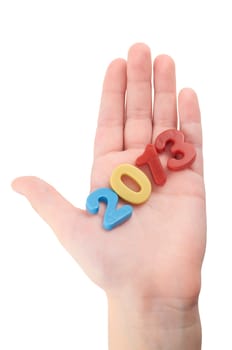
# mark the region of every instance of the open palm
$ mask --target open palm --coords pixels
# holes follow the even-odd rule
[[[178,96],[178,118],[177,113],[175,67],[173,60],[164,54],[156,58],[153,65],[149,48],[143,44],[136,44],[130,48],[127,61],[120,59],[113,61],[108,67],[104,82],[95,142],[95,149],[91,180],[91,190],[103,187],[109,187],[109,179],[114,168],[121,163],[135,164],[136,158],[141,155],[148,143],[153,143],[159,133],[167,129],[177,128],[178,119],[186,141],[194,144],[197,154],[196,160],[190,168],[176,172],[167,171],[167,183],[160,187],[153,184],[151,197],[143,205],[135,206],[132,218],[112,231],[105,231],[102,227],[102,217],[104,213],[104,205],[101,206],[99,214],[93,216],[75,207],[64,199],[54,188],[36,177],[20,177],[13,182],[13,188],[26,196],[40,216],[51,226],[61,243],[80,265],[90,278],[108,293],[119,294],[126,291],[155,297],[182,300],[192,303],[196,302],[200,289],[200,272],[205,249],[206,222],[205,205],[205,197],[203,176],[202,139],[199,107],[196,94],[190,89],[183,89]],[[153,70],[153,85],[152,82],[152,65]]]

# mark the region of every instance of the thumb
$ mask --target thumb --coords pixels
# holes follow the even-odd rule
[[[78,237],[83,231],[85,224],[87,213],[84,211],[76,208],[70,203],[50,185],[44,181],[36,177],[30,176],[16,178],[12,183],[12,189],[25,196],[35,210],[40,216],[52,229],[55,233],[58,239],[64,247],[66,249],[71,253],[74,239],[78,241]]]

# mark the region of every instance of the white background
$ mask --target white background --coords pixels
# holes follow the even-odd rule
[[[127,57],[128,48],[136,42],[145,42],[151,47],[153,58],[162,52],[171,55],[176,62],[178,90],[188,85],[197,91],[201,106],[204,136],[205,176],[207,195],[208,229],[207,249],[202,272],[202,289],[200,297],[200,309],[203,332],[203,350],[231,349],[232,277],[232,227],[231,220],[232,172],[231,168],[232,68],[231,38],[232,28],[230,1],[154,1],[116,1],[108,0],[90,1],[58,0],[22,1],[0,0],[0,334],[0,350],[59,349],[69,350],[80,349],[107,349],[107,307],[104,293],[89,280],[75,262],[60,245],[51,230],[34,212],[26,200],[11,190],[10,183],[18,175],[37,175],[52,184],[75,205],[84,208],[89,189],[89,177],[91,166],[93,142],[97,118],[102,81],[106,67],[116,57]]]

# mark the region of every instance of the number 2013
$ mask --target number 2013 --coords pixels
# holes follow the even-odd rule
[[[148,144],[145,149],[142,155],[137,158],[135,164],[136,166],[128,164],[121,164],[113,170],[110,180],[110,184],[112,188],[101,188],[96,190],[89,195],[86,202],[86,208],[89,213],[94,214],[98,213],[101,201],[106,204],[106,208],[103,219],[103,225],[104,229],[109,230],[128,220],[131,216],[134,208],[130,205],[124,205],[119,208],[117,208],[119,197],[129,203],[136,205],[144,203],[150,196],[152,188],[150,181],[143,171],[137,167],[144,165],[148,166],[155,184],[161,186],[165,184],[166,180],[166,174],[160,160],[157,152],[162,153],[165,149],[167,144],[172,143],[170,150],[172,157],[167,162],[167,166],[171,171],[176,171],[184,169],[192,164],[196,157],[196,153],[193,145],[184,141],[184,135],[182,132],[175,129],[169,129],[160,134],[156,139],[154,144]],[[139,187],[139,191],[134,191],[125,184],[122,179],[123,176],[127,176],[133,180]]]

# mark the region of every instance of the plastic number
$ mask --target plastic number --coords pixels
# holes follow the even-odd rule
[[[170,149],[173,156],[177,158],[177,154],[183,156],[179,159],[175,158],[168,159],[167,166],[170,170],[181,170],[191,165],[195,159],[196,155],[195,149],[191,143],[184,142],[184,135],[182,132],[175,129],[169,129],[160,134],[157,138],[155,142],[155,146],[158,152],[163,152],[168,142],[172,142],[173,144]]]
[[[129,164],[122,164],[115,168],[111,176],[110,182],[111,186],[116,193],[123,199],[130,203],[136,204],[140,204],[144,202],[149,198],[151,191],[151,184],[149,180],[145,174],[141,170],[134,166]],[[122,176],[126,175],[136,182],[140,189],[138,192],[134,191],[127,186],[122,180]]]
[[[128,205],[124,205],[120,208],[116,209],[118,202],[118,195],[112,190],[108,188],[101,188],[96,190],[89,195],[87,199],[86,206],[87,211],[92,214],[97,214],[99,210],[100,201],[106,203],[106,209],[103,220],[103,226],[106,230],[110,230],[129,219],[131,217],[133,210],[132,206]]]
[[[158,155],[156,149],[153,144],[148,144],[145,149],[144,153],[136,159],[136,163],[135,163],[137,166],[148,165],[152,175],[154,182],[158,185],[163,185],[166,181],[166,175],[163,168]]]

